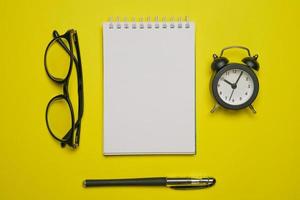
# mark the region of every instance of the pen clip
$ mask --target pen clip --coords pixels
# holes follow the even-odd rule
[[[196,189],[194,190],[199,189],[204,189],[212,186],[170,186],[170,188],[177,190],[193,190]]]
[[[182,190],[203,189],[208,188],[212,186],[216,183],[216,181],[215,179],[211,177],[206,177],[208,178],[171,178],[167,178],[167,186],[173,189]]]

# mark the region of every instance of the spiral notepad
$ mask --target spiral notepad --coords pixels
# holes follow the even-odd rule
[[[103,24],[103,48],[104,70],[104,138],[103,149],[105,155],[142,154],[195,154],[195,26],[193,22],[181,21],[176,22],[157,21],[135,22],[108,22]]]

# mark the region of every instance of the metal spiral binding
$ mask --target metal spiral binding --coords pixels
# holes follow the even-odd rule
[[[190,23],[189,18],[186,16],[183,21],[181,17],[177,17],[177,21],[174,17],[170,17],[168,21],[166,17],[162,17],[160,21],[158,16],[154,17],[154,20],[152,21],[150,16],[149,16],[145,18],[145,22],[143,17],[139,17],[138,22],[135,17],[131,17],[133,18],[129,22],[127,17],[121,18],[118,15],[115,19],[112,17],[109,18],[109,29],[131,29],[157,29],[161,28],[165,29],[169,28],[172,29],[176,28],[180,29],[185,28],[187,29],[191,27]]]
[[[162,23],[162,28],[167,28],[166,19],[166,17],[163,17],[162,19],[163,25]]]
[[[159,28],[158,16],[156,16],[155,19],[155,28]]]
[[[132,20],[132,29],[136,29],[136,24],[135,17],[133,17]]]
[[[152,28],[151,18],[148,16],[147,19],[147,28],[150,29]]]

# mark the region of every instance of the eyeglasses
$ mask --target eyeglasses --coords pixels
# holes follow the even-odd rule
[[[56,30],[53,31],[53,38],[47,46],[44,56],[44,64],[47,75],[53,82],[63,87],[63,93],[53,97],[49,102],[46,108],[46,124],[49,132],[53,138],[59,141],[62,147],[69,146],[75,149],[75,148],[79,146],[81,123],[84,107],[83,84],[82,69],[79,45],[77,32],[72,29],[60,36]],[[75,64],[77,75],[77,84],[78,100],[76,99],[78,106],[78,110],[73,110],[73,105],[70,99],[69,84],[71,77],[73,64]],[[73,52],[73,47],[75,47],[75,52]]]

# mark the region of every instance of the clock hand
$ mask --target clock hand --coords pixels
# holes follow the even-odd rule
[[[243,72],[242,70],[238,78],[235,83],[232,83],[225,79],[223,79],[224,81],[225,82],[229,84],[230,86],[231,84],[232,89],[233,89],[230,96],[229,101],[230,101],[233,95],[235,89],[236,89],[238,81],[239,81],[243,73]]]
[[[233,83],[232,83],[225,79],[222,80],[227,83],[231,86],[233,86]]]
[[[231,84],[233,90],[232,90],[229,100],[230,101],[232,97],[233,93],[237,86],[237,84],[241,77],[243,73],[243,72],[242,70],[238,78],[234,84]],[[225,79],[224,81],[226,82]]]
[[[231,100],[233,93],[235,89],[233,89],[230,96],[229,101]]]
[[[243,73],[243,72],[242,70],[238,78],[235,83],[235,86],[237,84],[241,77]]]

